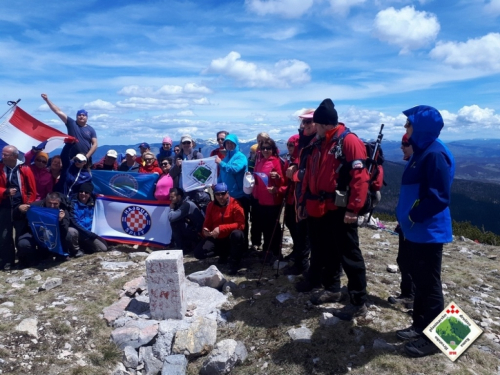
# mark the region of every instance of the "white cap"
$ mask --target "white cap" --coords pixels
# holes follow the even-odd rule
[[[126,151],[126,155],[129,155],[135,157],[136,155],[136,151],[133,149],[127,149]]]
[[[108,153],[107,151],[106,156],[114,158],[117,158],[118,156],[117,151],[110,149],[112,150],[108,150]]]
[[[82,162],[87,162],[87,159],[85,155],[80,153],[76,155],[75,158],[76,159]]]
[[[181,143],[185,142],[186,141],[191,141],[189,142],[193,143],[193,140],[191,136],[189,135],[183,135],[181,138]]]

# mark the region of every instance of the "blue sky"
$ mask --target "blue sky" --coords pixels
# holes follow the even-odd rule
[[[189,133],[197,138],[214,138],[217,130],[225,129],[245,140],[254,138],[259,131],[266,131],[277,139],[284,139],[295,133],[298,125],[297,114],[305,108],[316,108],[323,99],[329,97],[334,101],[341,121],[362,137],[375,138],[380,123],[386,123],[385,138],[400,140],[405,119],[401,111],[418,104],[428,104],[440,110],[446,122],[441,137],[447,141],[469,138],[500,138],[500,0],[439,1],[435,0],[341,0],[125,1],[71,1],[45,2],[0,2],[0,102],[22,98],[20,106],[37,118],[61,130],[65,127],[41,100],[40,93],[47,93],[52,101],[72,117],[80,107],[89,110],[89,123],[97,130],[99,145],[158,142],[167,134],[177,141],[183,133]]]

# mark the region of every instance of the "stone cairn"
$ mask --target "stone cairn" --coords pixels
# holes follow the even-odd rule
[[[219,291],[227,281],[214,265],[203,271],[197,272],[185,277],[182,251],[178,250],[152,252],[146,260],[146,277],[141,276],[125,284],[119,300],[103,310],[104,318],[113,329],[111,339],[123,352],[122,362],[113,370],[113,375],[178,375],[185,374],[189,360],[209,354],[200,371],[201,375],[228,374],[238,364],[244,361],[248,355],[244,343],[229,339],[217,342],[217,326],[228,323],[221,309],[222,305],[227,302],[227,297]]]

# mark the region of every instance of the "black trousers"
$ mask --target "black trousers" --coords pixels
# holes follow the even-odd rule
[[[258,205],[257,210],[257,219],[260,223],[261,229],[264,237],[263,250],[266,251],[269,249],[269,253],[274,255],[275,257],[279,257],[281,248],[282,235],[281,226],[279,221],[281,209],[281,205],[268,206],[264,205]]]
[[[328,289],[336,292],[340,290],[340,281],[342,267],[348,279],[348,288],[351,304],[360,305],[367,301],[366,283],[366,268],[360,248],[357,227],[357,223],[349,224],[344,223],[345,209],[338,209],[334,211],[329,211],[323,216],[319,218],[311,217],[307,218],[311,245],[311,252],[310,267],[305,277],[314,284],[322,283]]]
[[[244,232],[240,230],[234,230],[229,236],[221,239],[208,237],[199,242],[194,251],[194,256],[198,259],[204,259],[218,255],[223,259],[227,259],[230,257],[232,261],[238,263],[246,249],[245,248]]]
[[[411,275],[415,288],[415,293],[413,313],[413,325],[416,331],[421,333],[444,309],[444,299],[442,291],[441,270],[443,243],[417,243],[407,240],[411,257]]]
[[[249,243],[249,225],[250,207],[251,203],[250,202],[250,198],[246,196],[243,197],[239,198],[236,199],[236,200],[244,210],[245,220],[244,236],[246,249],[248,249]]]
[[[250,216],[251,225],[250,232],[250,239],[253,246],[261,246],[262,242],[262,225],[258,217],[258,207],[259,205],[257,200],[251,195],[250,202],[251,207]]]
[[[308,237],[307,221],[303,220],[297,222],[296,216],[295,205],[291,204],[292,205],[287,204],[285,207],[285,214],[284,216],[285,224],[289,230],[293,241],[293,249],[292,253],[294,254],[295,264],[299,264],[302,268],[306,268],[309,262],[310,248]]]
[[[406,297],[413,298],[415,293],[415,288],[412,280],[411,273],[411,262],[412,264],[411,253],[408,243],[401,231],[398,232],[399,236],[399,246],[398,250],[397,263],[399,267],[401,274],[401,284],[400,282],[401,295]]]
[[[0,264],[2,269],[5,264],[9,263],[13,266],[15,262],[15,243],[25,224],[23,220],[12,220],[12,211],[10,207],[2,207],[0,210],[0,257],[1,261]],[[16,239],[14,239],[14,228],[15,232]]]
[[[179,220],[174,222],[171,222],[172,238],[176,245],[176,247],[182,249],[184,253],[188,253],[194,249],[198,243],[200,239],[200,235],[192,228],[185,223],[184,220]]]

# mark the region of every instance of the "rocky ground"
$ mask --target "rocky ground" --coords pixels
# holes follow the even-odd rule
[[[401,342],[396,339],[394,330],[408,327],[411,318],[403,307],[387,303],[388,296],[398,294],[399,274],[388,271],[388,265],[396,264],[398,238],[386,231],[361,228],[360,233],[361,245],[367,265],[370,306],[368,316],[351,322],[328,321],[328,312],[344,305],[345,301],[318,307],[309,303],[310,293],[297,293],[294,289],[294,278],[276,274],[270,267],[265,267],[261,284],[256,282],[262,269],[257,257],[249,257],[237,276],[227,276],[228,267],[216,265],[218,260],[198,261],[187,254],[185,258],[185,274],[206,269],[214,263],[225,276],[236,284],[226,296],[229,302],[222,307],[228,322],[218,325],[217,340],[232,339],[243,342],[248,352],[247,359],[233,370],[232,374],[438,374],[500,374],[500,297],[499,248],[478,244],[466,239],[459,239],[445,246],[442,277],[446,304],[453,301],[484,330],[483,335],[454,363],[442,354],[420,359],[412,359],[405,356]],[[112,374],[117,364],[123,360],[123,354],[109,338],[113,330],[104,319],[103,310],[117,301],[125,283],[145,274],[144,260],[147,254],[125,246],[117,246],[110,252],[90,255],[67,262],[19,271],[0,272],[0,374]],[[198,374],[206,357],[190,358],[187,374]],[[289,251],[290,239],[285,236],[285,251]],[[393,228],[395,223],[386,223],[388,228]]]

